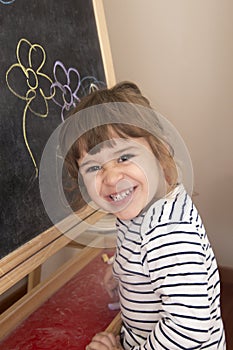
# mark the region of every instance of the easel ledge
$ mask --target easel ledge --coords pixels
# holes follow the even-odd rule
[[[0,339],[4,338],[12,332],[18,325],[38,308],[57,291],[94,258],[99,255],[103,248],[85,247],[81,252],[76,254],[73,258],[63,265],[51,276],[43,282],[38,285],[17,302],[0,316]],[[115,334],[119,334],[121,323],[121,318],[119,313],[108,327],[107,331]],[[105,244],[105,238],[97,238],[93,245],[98,246]]]

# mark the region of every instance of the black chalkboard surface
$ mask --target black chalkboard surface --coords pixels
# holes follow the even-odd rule
[[[105,84],[106,82],[96,26],[92,0],[0,0],[0,45],[1,49],[0,60],[0,228],[0,259],[30,240],[52,225],[45,211],[40,197],[38,181],[38,175],[40,159],[47,140],[55,128],[62,122],[66,114],[79,100],[82,95]]]

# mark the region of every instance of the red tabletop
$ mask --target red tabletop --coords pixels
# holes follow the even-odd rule
[[[108,305],[112,301],[104,289],[103,284],[103,278],[107,264],[104,263],[101,256],[103,252],[94,259],[38,309],[10,334],[0,345],[0,350],[40,350],[44,349],[57,350],[71,350],[75,349],[83,350],[90,341],[94,334],[105,329],[116,315],[118,311],[113,311],[109,310]]]

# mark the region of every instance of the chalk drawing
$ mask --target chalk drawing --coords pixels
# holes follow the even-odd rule
[[[104,82],[100,81],[96,78],[93,76],[85,76],[85,77],[81,79],[81,86],[80,88],[82,92],[82,96],[87,95],[96,90],[98,90],[101,88],[107,87],[106,86],[106,84]]]
[[[27,134],[26,125],[27,112],[29,109],[33,115],[43,118],[46,118],[48,114],[48,100],[52,99],[55,92],[49,88],[53,82],[48,75],[44,74],[42,70],[46,60],[46,54],[44,48],[38,44],[32,44],[26,39],[22,38],[17,45],[16,52],[17,62],[11,65],[6,74],[6,82],[9,89],[12,93],[20,99],[26,102],[23,113],[22,124],[23,137],[26,147],[35,169],[35,178],[38,177],[38,167],[30,147]],[[19,77],[24,83],[20,89],[21,91],[16,91],[17,81]],[[44,91],[47,84],[48,95]]]
[[[56,61],[54,65],[53,71],[54,77],[55,82],[51,86],[51,91],[55,88],[55,92],[53,100],[56,104],[61,107],[61,118],[64,122],[64,115],[65,111],[70,111],[71,107],[75,107],[80,100],[77,94],[80,87],[80,75],[77,69],[71,67],[67,70],[62,62]]]
[[[14,2],[16,1],[14,0],[7,0],[9,1],[5,0],[0,0],[1,3],[6,5],[11,4]]]
[[[46,118],[49,112],[48,101],[51,100],[61,108],[61,118],[64,122],[65,112],[76,106],[80,101],[80,97],[84,96],[106,85],[93,76],[86,76],[81,79],[78,70],[72,67],[66,69],[64,64],[60,61],[56,61],[53,68],[53,81],[49,76],[43,72],[43,68],[46,61],[46,54],[44,48],[38,44],[33,44],[23,37],[19,41],[16,48],[16,54],[17,62],[11,65],[6,74],[6,82],[9,89],[14,95],[26,103],[23,111],[22,124],[22,129],[24,141],[35,170],[35,178],[38,178],[38,167],[29,143],[26,126],[27,114],[28,110],[34,115],[42,118]],[[19,88],[17,82],[22,82]]]
[[[73,67],[66,69],[64,64],[60,61],[56,61],[53,68],[54,82],[51,86],[51,91],[55,88],[55,93],[52,99],[61,109],[61,118],[63,122],[65,118],[65,112],[76,106],[80,102],[80,98],[87,95],[96,90],[102,87],[105,87],[105,83],[99,80],[93,76],[86,76],[81,79],[79,71]]]

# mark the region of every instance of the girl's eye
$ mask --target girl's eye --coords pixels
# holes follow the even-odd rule
[[[132,154],[125,154],[121,156],[120,156],[118,160],[118,162],[125,162],[129,160],[135,156]]]
[[[87,173],[91,173],[99,171],[101,168],[101,166],[97,165],[93,165],[95,166],[92,166],[88,168],[87,168],[85,172]]]

